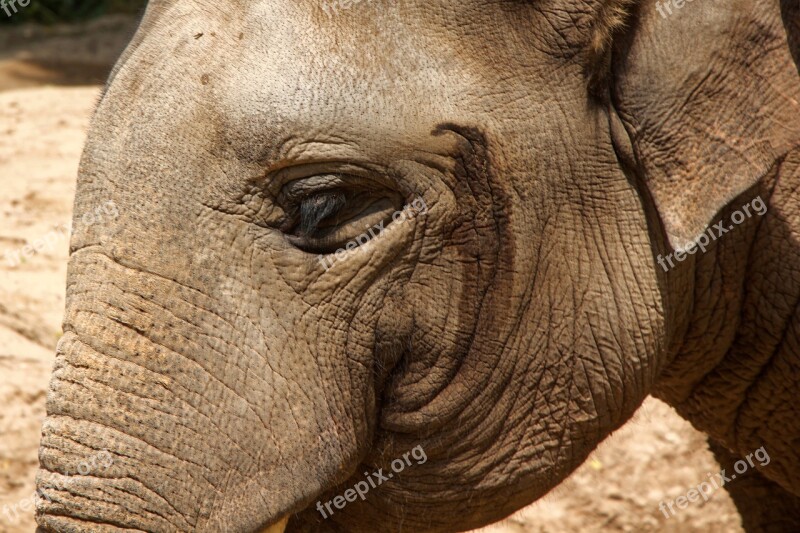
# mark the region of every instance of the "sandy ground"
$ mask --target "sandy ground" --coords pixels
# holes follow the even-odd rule
[[[68,242],[61,229],[70,221],[77,166],[88,122],[99,91],[98,86],[129,29],[130,23],[113,19],[79,30],[16,31],[0,34],[0,146],[0,368],[0,533],[32,532],[34,528],[32,505],[40,424],[43,418],[47,383],[63,311]],[[499,524],[486,529],[487,533],[518,532],[741,531],[738,516],[724,489],[667,519],[658,509],[659,502],[683,495],[719,469],[701,436],[664,404],[649,398],[632,421],[606,441],[574,475],[545,498]],[[7,259],[24,246],[45,238],[50,233],[49,244],[16,266]]]

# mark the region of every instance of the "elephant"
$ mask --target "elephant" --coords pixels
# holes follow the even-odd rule
[[[76,225],[70,244],[65,318],[47,398],[39,455],[36,516],[40,532],[462,531],[496,522],[545,495],[583,462],[597,445],[628,420],[649,394],[664,400],[706,435],[723,468],[763,449],[770,457],[727,485],[749,531],[797,531],[800,524],[800,314],[800,7],[795,0],[669,0],[416,0],[337,2],[302,0],[151,0],[130,44],[112,71],[95,110],[78,175],[74,218],[113,201],[119,215],[100,224]],[[108,467],[77,470],[98,453],[109,454]]]

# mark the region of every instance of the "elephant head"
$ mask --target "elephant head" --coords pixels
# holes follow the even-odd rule
[[[292,531],[452,531],[492,523],[545,494],[582,462],[597,444],[632,415],[669,364],[684,327],[684,301],[654,258],[670,245],[694,237],[727,201],[756,184],[798,132],[740,119],[755,110],[773,120],[792,107],[790,87],[764,83],[759,94],[742,93],[741,81],[795,75],[779,7],[768,1],[696,2],[689,13],[662,17],[651,0],[431,1],[362,2],[153,0],[98,104],[80,169],[75,217],[113,200],[119,216],[102,224],[77,226],[71,242],[66,318],[49,392],[40,453],[38,521],[44,531],[255,531],[274,526]],[[109,466],[78,473],[77,466],[97,452],[110,454]]]

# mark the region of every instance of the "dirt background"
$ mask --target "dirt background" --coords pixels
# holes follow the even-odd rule
[[[47,385],[63,312],[68,240],[61,229],[70,222],[77,167],[88,123],[105,76],[134,28],[131,18],[116,17],[68,27],[0,29],[0,245],[0,465],[0,533],[32,532],[35,528],[32,508],[40,424],[44,416]],[[657,509],[661,500],[677,498],[719,470],[701,435],[663,403],[649,398],[631,421],[601,445],[578,471],[548,496],[485,532],[676,532],[691,531],[742,532],[732,501],[723,490],[714,493],[707,503],[700,500],[668,519]],[[6,255],[45,236],[55,230],[55,242],[19,264],[12,267]]]

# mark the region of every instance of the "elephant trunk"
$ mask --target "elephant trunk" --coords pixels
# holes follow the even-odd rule
[[[66,317],[47,400],[47,418],[43,425],[38,476],[37,520],[44,531],[111,531],[120,528],[152,532],[220,530],[282,531],[283,525],[272,526],[300,497],[294,487],[276,486],[273,491],[266,489],[274,479],[295,480],[286,474],[270,430],[270,419],[245,392],[246,387],[234,388],[236,380],[256,379],[242,371],[232,377],[230,362],[242,358],[240,347],[234,347],[235,329],[215,314],[203,294],[162,277],[127,266],[98,248],[75,252],[70,263]],[[258,376],[262,390],[266,378]],[[282,432],[280,420],[273,423]]]

